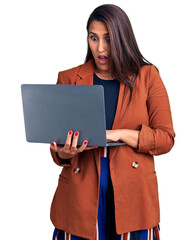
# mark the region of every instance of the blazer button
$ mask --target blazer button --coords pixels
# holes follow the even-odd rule
[[[137,161],[136,161],[132,163],[132,167],[135,168],[137,168],[139,165]]]
[[[72,171],[76,174],[79,174],[80,172],[80,168],[76,168]]]

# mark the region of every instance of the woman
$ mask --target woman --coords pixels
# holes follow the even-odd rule
[[[56,192],[51,207],[51,219],[55,227],[53,239],[98,239],[102,240],[133,239],[140,240],[159,239],[158,225],[160,220],[157,180],[154,164],[153,155],[158,155],[166,153],[173,147],[175,134],[173,129],[170,108],[166,90],[156,68],[142,56],[138,48],[130,22],[124,11],[115,5],[107,4],[94,9],[87,22],[88,42],[88,50],[85,63],[77,67],[59,73],[57,84],[84,84],[100,84],[104,86],[106,113],[107,140],[122,141],[127,145],[108,148],[90,148],[87,141],[83,142],[82,146],[77,147],[79,132],[74,133],[70,130],[67,134],[66,142],[64,147],[57,146],[54,141],[51,145],[51,153],[55,163],[63,167]]]

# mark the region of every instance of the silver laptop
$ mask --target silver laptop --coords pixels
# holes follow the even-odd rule
[[[65,144],[67,134],[69,130],[78,131],[79,133],[78,145],[80,146],[84,140],[88,140],[88,146],[99,146],[101,147],[123,145],[126,143],[106,142],[106,124],[105,115],[104,92],[103,86],[91,85],[63,85],[23,84],[21,87],[23,105],[24,121],[25,125],[26,139],[28,142],[41,143],[51,143],[54,141],[58,144]]]

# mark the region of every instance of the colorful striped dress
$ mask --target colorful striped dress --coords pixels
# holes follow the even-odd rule
[[[106,148],[102,148],[102,152],[100,162],[100,169],[101,169],[99,193],[99,201],[97,223],[95,238],[91,240],[159,240],[159,226],[155,226],[154,228],[142,230],[126,233],[120,235],[116,233],[115,219],[114,202],[113,188],[111,180],[109,165],[109,147],[104,147]],[[99,78],[94,73],[94,85],[103,85],[104,89],[105,104],[106,114],[106,129],[108,130],[112,129],[113,120],[115,115],[118,98],[119,90],[119,82],[116,80],[103,80]],[[61,230],[55,228],[53,235],[53,240],[88,240],[77,236],[71,234]]]

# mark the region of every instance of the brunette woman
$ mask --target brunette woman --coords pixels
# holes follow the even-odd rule
[[[85,239],[114,240],[127,239],[142,240],[159,239],[159,207],[157,178],[154,166],[154,155],[166,154],[173,147],[175,134],[173,128],[170,107],[167,93],[156,67],[144,58],[140,52],[129,19],[123,10],[117,6],[110,4],[98,6],[92,13],[87,21],[88,47],[86,59],[84,64],[68,70],[60,72],[58,76],[58,84],[103,85],[105,95],[107,139],[114,141],[124,141],[126,145],[107,148],[88,148],[88,141],[84,141],[82,146],[78,147],[77,143],[81,133],[68,131],[64,147],[57,146],[54,141],[51,145],[51,154],[56,164],[63,167],[56,192],[51,207],[51,219],[55,227],[53,239],[67,239],[74,240]]]

